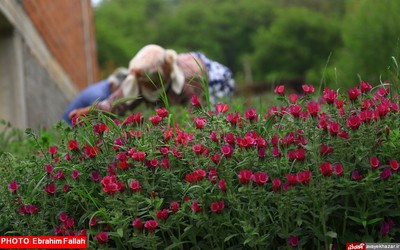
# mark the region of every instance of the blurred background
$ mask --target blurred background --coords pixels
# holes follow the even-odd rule
[[[392,0],[203,0],[59,0],[1,0],[0,5],[0,72],[1,106],[0,117],[11,120],[19,127],[35,127],[49,125],[57,120],[70,100],[83,88],[109,75],[116,67],[127,66],[130,60],[140,48],[149,43],[155,43],[179,52],[196,51],[204,52],[207,56],[231,68],[237,81],[237,96],[253,97],[269,92],[276,84],[284,84],[294,92],[304,83],[335,88],[345,88],[357,85],[361,79],[375,85],[387,80],[397,83],[400,25],[400,1]]]

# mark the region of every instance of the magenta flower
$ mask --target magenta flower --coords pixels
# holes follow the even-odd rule
[[[233,149],[232,146],[228,145],[223,145],[221,148],[223,155],[228,158],[229,157],[231,157],[233,153]]]
[[[108,232],[102,231],[100,232],[96,235],[95,236],[94,238],[97,240],[99,244],[106,244],[108,240]]]
[[[158,219],[163,220],[164,220],[168,219],[169,215],[169,210],[167,209],[161,209],[163,210],[158,210],[155,215]]]
[[[303,89],[305,95],[314,93],[315,90],[313,85],[308,85],[304,84],[306,85],[302,85],[302,89]]]
[[[192,105],[196,107],[201,105],[197,95],[193,95],[191,98],[191,101],[190,101]]]
[[[170,204],[170,208],[173,213],[174,213],[178,212],[180,206],[179,202],[171,202]]]
[[[155,220],[149,220],[145,222],[144,226],[149,232],[153,232],[157,229],[158,225],[158,222]]]
[[[319,104],[317,102],[311,101],[306,104],[307,108],[307,112],[313,117],[317,117],[319,112],[321,108]]]
[[[328,176],[332,175],[332,166],[329,162],[325,162],[321,164],[319,170],[320,168],[320,172],[323,174],[321,175]]]
[[[76,178],[77,180],[80,174],[78,170],[73,170],[71,176],[72,178],[76,180]]]
[[[210,210],[215,213],[219,213],[224,209],[225,205],[223,200],[219,201],[217,201],[210,204]]]
[[[379,167],[380,163],[377,157],[375,156],[371,156],[370,159],[370,165],[372,169],[375,169]]]
[[[143,225],[143,224],[140,218],[136,218],[132,223],[132,226],[139,230],[142,229]]]
[[[160,116],[162,118],[166,117],[167,115],[168,117],[168,113],[169,113],[167,109],[164,107],[159,108],[155,109],[156,112],[158,116]]]
[[[280,95],[284,95],[285,86],[283,85],[279,85],[275,87],[274,92],[276,94]]]
[[[239,181],[242,184],[249,184],[250,180],[253,178],[253,174],[252,170],[240,170],[238,175]]]
[[[358,96],[361,94],[361,90],[356,87],[352,88],[349,88],[348,91],[349,98],[352,102],[353,101],[357,100]]]
[[[204,209],[200,206],[198,201],[193,201],[191,207],[192,211],[197,212],[199,212],[203,210]]]
[[[335,90],[331,90],[327,88],[326,87],[323,91],[323,97],[325,101],[329,104],[334,104],[334,103],[337,98],[337,92]]]
[[[225,179],[221,179],[218,183],[218,187],[221,191],[226,192],[226,183]]]
[[[46,184],[45,189],[45,190],[49,195],[53,195],[55,194],[57,190],[57,186],[53,183],[48,183],[50,184]]]
[[[384,168],[380,175],[380,178],[385,181],[389,179],[389,178],[392,174],[392,169],[389,167],[385,167],[387,168]]]
[[[333,170],[336,175],[339,176],[343,175],[343,168],[342,164],[338,163],[337,162],[334,166]]]
[[[50,146],[48,150],[49,153],[53,156],[57,153],[58,147],[56,146]]]
[[[290,236],[289,236],[288,240],[288,244],[293,247],[297,247],[298,245],[298,236],[292,235]]]
[[[68,149],[72,151],[75,151],[79,149],[79,146],[77,141],[75,140],[70,140],[68,143]]]
[[[395,159],[391,160],[390,159],[389,164],[390,166],[393,171],[394,171],[398,170],[400,165],[397,161],[398,160],[393,160]]]
[[[255,174],[254,172],[253,179],[252,177],[254,183],[258,184],[259,185],[264,185],[267,181],[268,183],[269,178],[268,174],[265,172],[256,172]]]
[[[8,185],[8,189],[13,193],[15,193],[18,189],[19,186],[16,180],[11,181]]]
[[[273,191],[276,191],[280,188],[281,184],[281,180],[278,178],[274,178],[272,181],[272,185]]]
[[[308,185],[310,183],[311,177],[312,175],[310,170],[304,170],[306,171],[301,171],[297,173],[296,177],[298,182],[304,184]]]
[[[54,167],[50,164],[46,164],[45,167],[46,172],[49,174],[50,174],[54,171]]]
[[[258,121],[258,116],[256,111],[253,107],[252,109],[247,110],[244,115],[247,120],[251,122],[252,121]]]
[[[149,117],[149,119],[151,122],[153,126],[156,126],[162,121],[162,117],[158,116],[160,115],[157,115]]]
[[[65,212],[61,212],[59,215],[59,219],[61,222],[65,222],[68,218],[68,214]]]
[[[372,88],[371,84],[370,84],[367,82],[361,81],[360,84],[360,88],[362,93],[364,93],[369,92]]]
[[[356,116],[352,116],[348,118],[346,124],[348,127],[354,130],[358,129],[359,128],[361,124],[361,120],[360,117]]]

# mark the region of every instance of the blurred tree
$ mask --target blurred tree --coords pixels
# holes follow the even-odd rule
[[[344,45],[342,52],[334,66],[338,68],[339,84],[343,86],[352,86],[358,83],[360,79],[371,82],[371,84],[380,84],[380,78],[383,82],[390,77],[388,74],[388,67],[393,65],[392,56],[399,58],[400,14],[400,1],[384,0],[379,1],[369,0],[348,0],[346,7],[346,15],[343,24],[342,30]]]
[[[277,9],[277,15],[276,19],[268,29],[263,27],[258,29],[253,38],[253,45],[256,49],[250,57],[254,71],[255,78],[261,80],[269,80],[290,79],[297,78],[304,79],[308,70],[312,68],[318,67],[326,61],[332,51],[340,45],[340,31],[338,26],[335,21],[316,12],[304,8],[296,7]]]

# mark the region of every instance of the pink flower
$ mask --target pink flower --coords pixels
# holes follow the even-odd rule
[[[314,93],[314,89],[315,90],[313,86],[314,85],[302,85],[302,89],[303,89],[305,95],[309,94]]]
[[[200,144],[196,144],[192,146],[192,150],[194,151],[196,155],[200,155],[203,151],[203,146]]]
[[[243,184],[249,184],[250,180],[254,177],[253,176],[252,170],[240,170],[238,175],[240,183]]]
[[[349,98],[351,101],[355,101],[361,93],[361,90],[356,87],[348,89]]]
[[[218,183],[218,187],[221,191],[226,192],[226,181],[223,179],[221,179]]]
[[[288,185],[290,186],[294,185],[298,183],[297,176],[298,175],[292,174],[287,174],[286,177]]]
[[[178,203],[180,202],[172,202],[171,201],[170,206],[171,211],[175,213],[178,212],[180,204]]]
[[[258,116],[256,111],[253,107],[252,109],[247,110],[244,115],[245,115],[245,118],[249,121],[258,121]]]
[[[79,146],[77,141],[75,140],[70,140],[68,143],[68,149],[72,151],[75,151],[79,149]]]
[[[348,127],[354,130],[358,129],[361,124],[361,119],[357,116],[352,116],[347,119],[347,123],[346,123]]]
[[[8,185],[8,189],[13,193],[15,193],[18,189],[19,186],[16,180],[11,181]]]
[[[65,184],[63,186],[63,192],[67,193],[68,191],[69,193],[69,186]]]
[[[102,178],[100,174],[97,172],[93,171],[91,174],[91,176],[92,180],[96,182],[100,181],[101,177]]]
[[[398,164],[397,160],[390,160],[389,163],[390,166],[393,171],[395,171],[399,169],[399,162]]]
[[[385,181],[389,179],[389,178],[392,174],[392,169],[389,167],[385,167],[387,168],[384,168],[380,175],[380,178]]]
[[[155,215],[158,219],[163,220],[167,220],[169,216],[169,210],[167,209],[161,209],[163,210],[158,210]]]
[[[295,117],[299,117],[300,115],[301,110],[301,106],[297,104],[294,104],[290,106],[289,109],[289,113]]]
[[[351,174],[351,179],[355,181],[360,181],[362,178],[362,176],[360,175],[358,170],[356,168]]]
[[[201,105],[197,95],[193,95],[191,98],[191,104],[196,107]]]
[[[61,212],[59,215],[59,219],[61,222],[65,222],[68,218],[68,216],[66,212]]]
[[[228,104],[225,104],[219,103],[217,104],[216,105],[216,114],[222,113],[226,113],[229,109],[229,108]]]
[[[103,231],[99,232],[97,235],[96,234],[94,238],[98,241],[99,244],[106,244],[106,243],[108,240],[108,232]]]
[[[275,87],[274,92],[276,94],[280,95],[284,95],[285,86],[283,85],[279,85]]]
[[[210,204],[210,210],[215,213],[220,213],[224,208],[225,207],[224,202],[222,199],[221,201],[217,201]]]
[[[143,225],[143,224],[140,218],[136,218],[132,223],[132,226],[139,230],[142,229]]]
[[[332,166],[329,162],[325,162],[321,164],[319,170],[320,168],[320,172],[325,176],[329,176],[332,175]]]
[[[223,155],[228,158],[229,157],[231,157],[233,153],[233,149],[232,146],[228,145],[223,145],[221,148]]]
[[[149,220],[145,222],[144,226],[149,232],[153,232],[157,229],[158,225],[158,222],[155,220]]]
[[[49,195],[53,195],[55,194],[57,190],[57,186],[53,183],[48,183],[50,184],[46,184],[45,189],[45,190]]]
[[[336,99],[337,99],[337,92],[333,90],[331,90],[327,88],[326,87],[323,91],[323,97],[325,101],[329,104],[334,104]]]
[[[79,171],[75,169],[75,170],[72,171],[71,177],[74,179],[78,179],[79,175],[80,175]]]
[[[313,117],[317,117],[320,110],[321,109],[319,104],[317,102],[311,101],[306,104],[307,108],[307,112]]]
[[[370,84],[367,82],[361,81],[360,84],[360,88],[362,93],[364,93],[369,92],[372,88],[371,84]]]
[[[377,157],[375,156],[371,156],[370,161],[370,165],[372,169],[375,169],[379,167],[380,163]]]
[[[199,206],[199,202],[197,201],[193,201],[192,205],[191,206],[192,211],[197,212],[199,212],[203,210],[202,207]]]
[[[160,115],[157,115],[149,117],[149,119],[151,122],[153,126],[156,126],[162,121],[162,117],[158,116]]]
[[[162,118],[166,117],[167,115],[168,117],[168,110],[164,107],[160,107],[162,108],[158,108],[155,110],[158,116],[160,116]]]
[[[299,97],[297,94],[290,94],[289,97],[289,99],[292,104],[296,103]]]
[[[46,172],[49,174],[50,174],[54,171],[54,167],[50,164],[46,164],[45,167]]]
[[[253,179],[254,183],[258,184],[259,185],[263,185],[268,181],[269,177],[267,173],[263,172],[256,172],[255,174],[254,172]]]
[[[330,122],[327,127],[329,131],[332,136],[336,136],[339,133],[340,129],[340,123],[336,122]]]
[[[135,180],[131,181],[131,182],[129,186],[134,192],[138,192],[141,191],[142,187],[141,188],[140,184],[138,180]]]
[[[311,177],[311,171],[309,170],[304,170],[306,171],[301,171],[297,173],[296,178],[297,176],[297,181],[300,183],[308,185],[310,183]]]
[[[276,191],[280,188],[281,184],[281,180],[278,178],[274,178],[272,181],[272,185],[273,191]]]
[[[58,147],[56,146],[50,146],[48,150],[49,153],[53,156],[57,153]]]
[[[97,219],[95,215],[94,218],[93,216],[89,223],[90,227],[94,227],[97,226]]]
[[[37,214],[39,210],[35,205],[27,205],[25,208],[25,213],[28,214],[32,214],[30,215],[34,214]]]
[[[207,122],[205,118],[195,118],[194,120],[196,128],[197,129],[201,129],[205,126],[206,122]]]
[[[288,244],[293,247],[297,247],[298,245],[298,236],[292,235],[290,236],[289,236],[288,240]]]
[[[340,163],[336,163],[335,165],[334,163],[334,167],[333,170],[336,175],[339,176],[343,175],[343,167]]]

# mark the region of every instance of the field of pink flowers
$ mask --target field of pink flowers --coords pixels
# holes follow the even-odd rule
[[[325,88],[319,98],[312,85],[303,85],[304,93],[287,95],[283,86],[276,86],[275,91],[278,105],[270,107],[264,114],[251,107],[241,112],[221,103],[211,112],[194,96],[188,109],[175,114],[166,108],[157,108],[148,118],[139,113],[132,113],[122,121],[99,113],[77,119],[72,129],[63,123],[57,125],[58,138],[54,144],[47,146],[31,130],[27,131],[39,153],[19,162],[3,156],[2,161],[8,161],[1,187],[0,235],[89,235],[89,248],[149,249],[343,249],[347,242],[400,242],[400,219],[399,174],[400,154],[399,105],[398,94],[389,84],[372,87],[367,81],[345,92]]]

